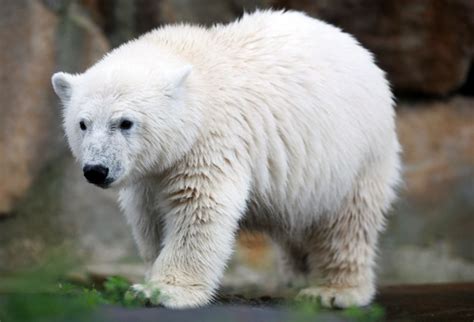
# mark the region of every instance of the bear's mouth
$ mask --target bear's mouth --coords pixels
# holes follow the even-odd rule
[[[106,189],[110,187],[111,185],[115,180],[113,179],[107,179],[103,182],[99,183],[88,182],[94,185],[103,189]]]
[[[111,184],[112,184],[114,180],[107,180],[103,183],[99,184],[96,185],[99,187],[103,189],[105,189],[109,188]]]

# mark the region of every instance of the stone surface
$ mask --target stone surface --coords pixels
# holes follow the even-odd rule
[[[201,0],[197,1],[189,0],[165,0],[161,2],[162,18],[162,22],[166,23],[175,22],[188,22],[209,25],[216,23],[228,22],[236,18],[236,17],[240,12],[234,5],[233,1],[211,0]]]
[[[405,162],[404,172],[407,194],[411,197],[427,203],[443,202],[442,197],[446,195],[453,190],[453,185],[465,178],[474,178],[474,100],[459,97],[448,100],[418,104],[402,103],[398,111],[398,119],[397,128],[403,148],[403,158]]]
[[[373,51],[381,67],[388,73],[388,77],[398,92],[419,93],[442,95],[455,91],[465,82],[474,56],[474,1],[468,0],[350,0],[317,1],[299,0],[269,0],[270,4],[276,7],[302,10],[336,25],[355,35],[360,42]]]
[[[67,245],[90,260],[95,260],[99,253],[102,260],[115,259],[133,253],[131,237],[119,210],[113,193],[92,187],[83,179],[80,167],[74,162],[67,148],[61,124],[61,109],[51,87],[50,78],[54,71],[61,70],[72,72],[82,71],[101,57],[109,48],[108,41],[79,4],[75,2],[35,1],[9,1],[0,12],[0,47],[0,61],[4,64],[0,70],[1,80],[0,126],[2,133],[0,137],[0,204],[2,212],[9,212],[14,215],[0,222],[0,271],[31,265],[41,259],[58,246]],[[26,21],[17,28],[18,21]],[[116,247],[110,246],[118,239]]]
[[[28,267],[50,257],[52,253],[62,253],[66,256],[82,259],[84,264],[109,263],[109,272],[114,273],[118,263],[131,261],[139,263],[138,253],[133,242],[131,233],[122,214],[119,209],[115,193],[109,190],[104,190],[91,186],[83,177],[80,167],[68,154],[55,159],[54,163],[43,168],[39,176],[22,201],[15,209],[15,215],[0,221],[0,272],[16,270],[22,267]],[[104,274],[101,265],[93,265],[90,272],[97,275]]]
[[[61,22],[57,32],[56,47],[57,58],[56,69],[73,73],[78,72],[82,72],[93,64],[105,54],[110,48],[109,42],[99,27],[93,21],[87,7],[82,6],[76,1],[68,1],[69,5],[66,6],[58,12]],[[57,104],[57,100],[55,96],[53,101]]]
[[[93,18],[104,31],[114,47],[130,39],[167,23],[187,22],[208,25],[218,22],[227,22],[233,20],[241,14],[241,7],[232,1],[212,0],[201,0],[197,1],[187,0],[139,0],[135,1],[121,0],[80,0]]]
[[[49,105],[49,95],[50,77],[55,65],[54,54],[54,37],[59,20],[38,1],[9,1],[2,4],[0,12],[0,78],[1,85],[0,90],[0,170],[0,214],[5,214],[11,211],[15,203],[29,188],[37,171],[44,163],[51,150],[47,145],[47,141],[52,129],[57,128],[51,123],[55,113],[54,107]]]
[[[434,245],[449,241],[447,248],[453,255],[463,257],[473,261],[474,257],[472,250],[474,243],[474,235],[470,234],[474,229],[474,99],[470,98],[456,97],[445,101],[434,101],[426,103],[408,104],[402,103],[398,112],[398,131],[403,150],[405,186],[401,190],[401,200],[396,206],[393,224],[399,228],[397,234],[407,243],[412,241],[419,244],[424,240]],[[406,221],[404,225],[401,221]]]
[[[108,48],[107,40],[100,34],[100,30],[94,26],[74,3],[63,10],[62,16],[58,16],[40,1],[8,1],[2,7],[0,14],[0,80],[1,84],[0,99],[0,126],[1,130],[0,145],[0,214],[10,213],[18,200],[24,196],[34,180],[38,171],[50,161],[66,151],[61,128],[60,113],[51,89],[50,77],[56,69],[65,69],[69,71],[76,71],[84,68],[99,58]]]

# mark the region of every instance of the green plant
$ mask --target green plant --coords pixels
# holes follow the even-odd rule
[[[327,314],[335,315],[345,317],[351,321],[362,322],[374,322],[383,321],[385,316],[385,311],[380,305],[372,304],[371,306],[362,308],[358,307],[352,307],[338,311],[326,309],[322,307],[319,301],[309,300],[298,300],[298,301],[290,303],[289,306],[294,315],[294,322],[305,321],[323,321]]]
[[[374,304],[367,308],[352,307],[347,309],[342,312],[347,317],[359,322],[376,322],[384,320],[385,313],[383,308],[380,305]]]
[[[99,290],[93,287],[87,288],[62,281],[64,277],[72,268],[77,266],[77,261],[65,256],[63,251],[55,251],[49,258],[33,268],[0,277],[0,321],[49,321],[57,319],[78,320],[88,320],[88,316],[100,305],[141,306],[146,302],[142,299],[127,295],[130,284],[126,279],[118,276],[109,277]]]

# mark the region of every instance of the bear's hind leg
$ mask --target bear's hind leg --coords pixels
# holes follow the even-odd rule
[[[307,260],[308,254],[303,247],[297,247],[300,245],[295,245],[289,241],[283,240],[280,235],[280,239],[276,237],[272,239],[277,251],[278,267],[281,280],[281,286],[290,287],[303,287],[306,283],[306,278],[309,271]]]
[[[384,212],[388,206],[393,192],[391,187],[376,180],[367,179],[358,182],[357,187],[347,200],[338,213],[321,218],[310,235],[308,262],[310,269],[309,280],[311,286],[299,292],[299,298],[314,299],[320,300],[323,306],[330,307],[345,308],[351,306],[363,306],[369,304],[375,295],[375,279],[374,272],[377,238],[384,225]]]

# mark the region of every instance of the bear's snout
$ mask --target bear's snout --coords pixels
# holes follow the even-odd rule
[[[106,183],[107,176],[109,172],[108,168],[101,165],[85,165],[83,168],[83,172],[85,177],[89,183],[95,184],[100,186],[104,186]]]

